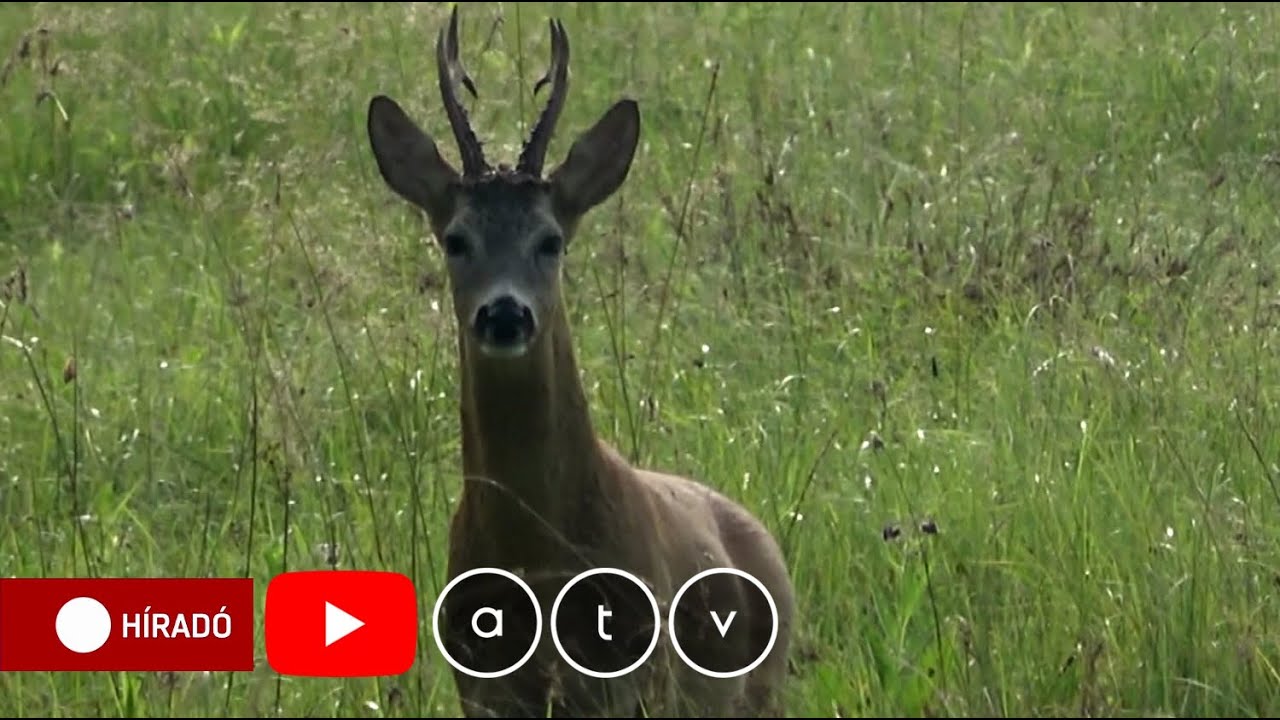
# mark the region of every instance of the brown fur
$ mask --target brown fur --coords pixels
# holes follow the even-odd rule
[[[433,141],[390,100],[380,96],[370,104],[369,135],[381,173],[391,188],[426,211],[436,237],[461,236],[470,254],[450,261],[450,283],[459,325],[458,355],[462,376],[460,404],[464,489],[450,528],[448,577],[476,568],[505,568],[524,578],[540,599],[544,621],[543,641],[527,663],[506,677],[482,680],[454,672],[464,713],[470,717],[706,717],[781,717],[780,687],[786,672],[794,609],[791,582],[781,552],[767,529],[744,508],[708,487],[685,478],[633,467],[595,432],[575,360],[570,329],[561,300],[559,258],[539,253],[539,241],[556,234],[568,245],[582,216],[620,187],[629,170],[639,133],[639,114],[633,101],[620,101],[572,146],[567,160],[544,180],[504,169],[481,177],[461,177],[439,154]],[[565,664],[550,641],[550,606],[562,584],[582,571],[602,566],[624,569],[647,581],[662,608],[662,634],[656,651],[640,669],[614,680],[597,680],[579,674]],[[730,679],[712,679],[692,671],[670,648],[666,611],[676,590],[694,574],[713,566],[743,569],[766,585],[778,608],[777,639],[768,658],[749,674]],[[520,358],[486,357],[468,328],[477,306],[497,283],[528,297],[538,319],[536,335]],[[694,608],[733,606],[757,638],[770,632],[770,613],[763,602],[742,603],[740,585],[720,582],[711,591],[736,597],[705,597],[691,592],[680,604]],[[595,617],[565,614],[560,624],[562,637],[596,633]],[[445,642],[462,653],[448,600],[441,624]],[[742,649],[744,666],[754,653]]]

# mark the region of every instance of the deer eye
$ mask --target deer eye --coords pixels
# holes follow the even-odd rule
[[[557,257],[562,253],[563,247],[563,240],[560,235],[550,234],[543,237],[538,243],[537,250],[539,254],[548,257]]]
[[[466,237],[458,233],[450,233],[444,237],[444,246],[446,254],[451,258],[461,258],[468,254],[469,248]]]

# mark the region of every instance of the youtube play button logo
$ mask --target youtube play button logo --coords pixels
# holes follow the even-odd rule
[[[412,581],[403,574],[371,571],[310,571],[284,573],[273,578],[266,593],[265,624],[267,660],[274,671],[286,675],[321,677],[359,677],[399,675],[412,668],[417,646],[417,600]]]
[[[326,600],[325,605],[325,648],[330,646],[366,624]]]

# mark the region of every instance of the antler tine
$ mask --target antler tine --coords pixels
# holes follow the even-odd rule
[[[568,40],[562,24],[553,18],[550,22],[551,42],[551,63],[545,75],[535,84],[534,91],[535,96],[544,84],[552,84],[551,94],[519,158],[518,169],[536,176],[541,175],[546,152],[565,101],[568,82],[568,68],[570,53]]]
[[[454,6],[447,31],[442,30],[438,37],[437,48],[437,58],[439,85],[445,110],[462,156],[464,176],[475,177],[483,174],[491,168],[484,157],[481,144],[471,128],[467,114],[458,99],[456,92],[456,83],[459,79],[473,97],[478,97],[474,84],[460,62],[457,33],[458,21],[457,5]]]

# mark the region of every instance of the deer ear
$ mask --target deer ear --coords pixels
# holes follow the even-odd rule
[[[386,184],[400,196],[425,210],[438,228],[445,220],[453,208],[454,196],[453,187],[459,176],[452,166],[440,155],[435,141],[410,118],[395,101],[380,94],[372,99],[368,108],[367,129],[373,153],[379,170]]]
[[[550,174],[556,211],[564,220],[573,221],[612,195],[626,179],[637,147],[640,130],[640,117],[636,100],[624,99],[615,104],[587,131],[576,140],[563,163]]]

